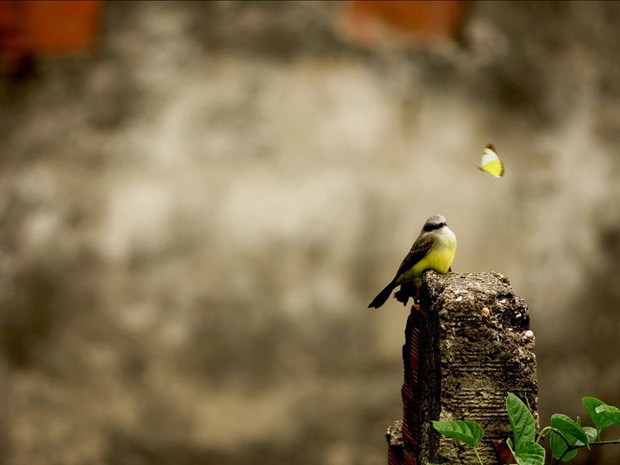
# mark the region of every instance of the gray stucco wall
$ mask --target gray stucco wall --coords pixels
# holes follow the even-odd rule
[[[500,271],[529,305],[538,346],[541,423],[556,411],[580,416],[579,398],[590,394],[619,405],[620,202],[619,5],[611,3],[481,2],[473,6],[465,31],[466,43],[428,49],[384,47],[368,50],[347,41],[340,28],[343,5],[335,2],[261,3],[108,2],[99,47],[90,55],[39,58],[37,73],[21,81],[0,80],[0,296],[3,368],[5,464],[157,464],[230,463],[367,464],[385,461],[384,428],[400,416],[401,350],[406,312],[395,301],[374,312],[365,306],[391,277],[428,214],[442,213],[459,238],[456,271]],[[474,168],[484,145],[493,141],[506,164],[506,176],[498,181]]]

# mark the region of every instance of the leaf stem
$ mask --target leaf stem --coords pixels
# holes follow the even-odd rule
[[[582,448],[587,446],[585,444],[583,445],[576,445],[568,446],[564,452],[555,463],[560,464],[562,460],[568,452]],[[620,439],[615,440],[611,440],[591,442],[588,444],[591,446],[599,446],[615,444],[620,444]],[[560,436],[564,438],[563,435]]]
[[[600,441],[590,442],[589,445],[592,446],[600,446],[607,445],[620,444],[620,439],[615,439],[617,440],[610,440]],[[586,447],[586,445],[584,444],[575,444],[568,447],[573,450],[574,450]]]
[[[610,444],[620,444],[620,439],[615,439],[617,440],[609,440],[592,442],[588,443],[592,446],[600,446]],[[584,445],[580,445],[579,448],[584,447],[586,446]]]
[[[540,443],[540,442],[547,434],[553,430],[554,429],[550,426],[548,426],[544,428],[539,432],[537,433],[537,437],[538,437],[536,442]]]
[[[480,465],[483,465],[483,463],[476,447],[473,448],[473,449],[475,453],[477,458]]]

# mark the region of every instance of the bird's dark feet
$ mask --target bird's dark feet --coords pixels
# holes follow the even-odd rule
[[[407,306],[408,300],[411,298],[414,302],[414,304],[419,301],[418,293],[413,281],[409,281],[411,282],[406,282],[401,285],[399,290],[394,293],[394,297],[405,306]]]

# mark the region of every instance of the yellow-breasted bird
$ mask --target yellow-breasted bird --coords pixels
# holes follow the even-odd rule
[[[374,299],[367,307],[372,308],[379,308],[385,303],[395,288],[400,285],[400,290],[394,294],[396,299],[406,305],[410,296],[415,300],[418,296],[422,273],[428,270],[434,270],[440,273],[451,271],[451,266],[455,255],[457,244],[456,236],[447,226],[445,218],[440,215],[432,215],[426,221],[418,237],[412,246],[410,251],[401,264],[394,278]]]

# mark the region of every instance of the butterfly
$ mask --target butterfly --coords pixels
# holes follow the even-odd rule
[[[488,144],[484,149],[481,159],[480,165],[478,168],[483,171],[494,177],[498,178],[504,175],[504,166],[502,162],[499,158],[492,144]]]

